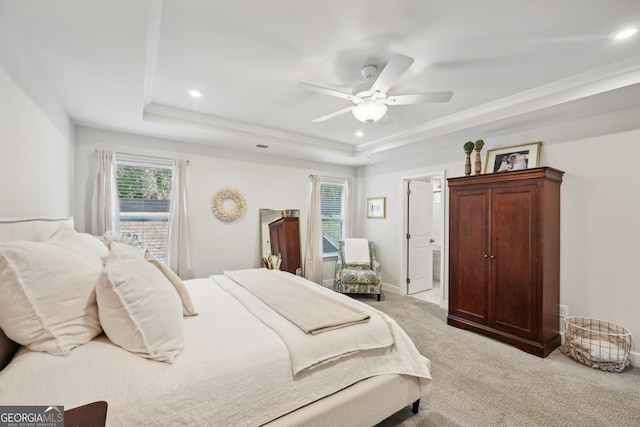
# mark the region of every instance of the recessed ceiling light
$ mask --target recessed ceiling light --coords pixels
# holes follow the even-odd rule
[[[199,98],[202,97],[202,93],[200,91],[193,89],[195,90],[189,90],[188,93],[191,96],[195,98]]]
[[[360,137],[364,136],[364,132],[362,131],[357,131],[353,134],[355,134],[355,136]]]
[[[637,29],[635,28],[628,28],[620,31],[614,34],[613,39],[616,40],[621,40],[626,39],[632,36],[637,33]]]

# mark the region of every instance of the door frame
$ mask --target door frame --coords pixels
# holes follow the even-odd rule
[[[444,307],[447,303],[445,299],[445,285],[449,286],[447,272],[445,268],[448,248],[448,235],[446,232],[448,219],[445,214],[448,203],[447,195],[446,174],[445,169],[436,171],[417,173],[401,177],[402,199],[402,235],[400,235],[402,251],[402,264],[403,278],[408,277],[407,263],[408,257],[406,239],[407,230],[408,204],[408,196],[406,193],[407,186],[405,181],[412,180],[423,180],[435,177],[439,178],[441,183],[441,213],[440,235],[442,239],[440,243],[441,252],[440,261],[440,274],[439,303],[440,307]],[[405,282],[403,288],[401,285],[402,295],[408,295],[408,287]]]

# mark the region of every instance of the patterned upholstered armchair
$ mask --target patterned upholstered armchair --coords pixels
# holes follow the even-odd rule
[[[345,245],[348,249],[351,244],[345,241],[352,240],[361,240],[360,245],[362,245],[364,239],[347,239],[339,244],[339,249],[336,267],[334,290],[341,293],[377,294],[377,300],[380,301],[382,279],[380,263],[376,259],[374,242],[364,242],[368,247],[368,260],[365,264],[361,258],[360,262],[352,263],[347,263],[354,258],[345,257]]]

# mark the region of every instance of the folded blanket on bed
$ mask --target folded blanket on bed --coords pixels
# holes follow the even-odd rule
[[[229,277],[259,298],[274,310],[297,326],[306,333],[315,334],[368,321],[370,315],[354,305],[348,300],[337,300],[326,293],[324,289],[316,287],[301,286],[299,279],[291,274],[276,270],[263,269],[232,270],[223,272]]]
[[[348,296],[342,295],[320,287],[299,277],[286,273],[269,270],[276,275],[288,275],[290,279],[296,281],[296,285],[308,291],[301,299],[313,300],[318,293],[325,293],[325,297],[338,303],[351,302],[356,309],[360,309],[369,316],[369,321],[335,329],[319,334],[314,335],[305,332],[266,304],[266,303],[228,276],[210,276],[214,281],[223,289],[233,296],[260,320],[278,334],[285,344],[289,352],[293,374],[299,374],[304,371],[356,353],[368,351],[376,351],[379,357],[379,351],[393,351],[394,338],[389,324],[377,311],[357,301],[350,300]],[[280,286],[276,283],[264,284],[264,286]]]

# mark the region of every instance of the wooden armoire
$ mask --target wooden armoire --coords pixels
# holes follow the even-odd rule
[[[564,172],[548,167],[530,169],[448,179],[450,201],[449,206],[449,307],[447,324],[481,333],[514,345],[524,351],[544,358],[560,344],[559,324],[560,228],[560,188]]]
[[[296,274],[296,270],[301,267],[301,254],[299,228],[299,217],[282,217],[269,224],[271,252],[274,255],[280,254],[282,259],[280,270]]]

